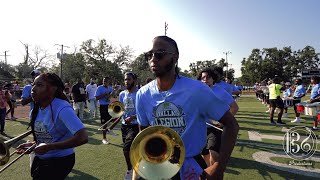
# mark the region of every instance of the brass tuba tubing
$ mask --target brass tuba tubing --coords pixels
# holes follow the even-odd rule
[[[10,157],[10,152],[9,150],[12,145],[26,137],[32,133],[32,131],[30,130],[26,132],[22,134],[21,134],[18,136],[6,141],[1,141],[0,139],[0,164],[1,166],[5,164],[9,161]]]

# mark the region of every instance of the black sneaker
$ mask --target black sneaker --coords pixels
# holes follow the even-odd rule
[[[274,121],[269,122],[272,124],[270,125],[276,125],[276,122]]]
[[[278,120],[277,125],[285,125],[287,123],[280,121],[279,122]]]

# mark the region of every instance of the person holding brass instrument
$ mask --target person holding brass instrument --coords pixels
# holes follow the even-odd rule
[[[78,117],[77,117],[63,92],[64,88],[64,85],[60,78],[54,73],[45,73],[39,75],[35,80],[32,86],[32,93],[31,91],[32,98],[35,103],[31,115],[31,120],[30,124],[34,138],[34,142],[29,142],[21,144],[17,147],[18,154],[23,153],[26,148],[36,144],[36,147],[34,148],[35,156],[32,163],[31,172],[32,179],[64,179],[71,171],[75,162],[75,156],[74,147],[82,145],[88,142],[88,136],[85,128]]]
[[[105,124],[108,120],[112,118],[110,114],[108,112],[108,105],[110,104],[110,100],[109,99],[114,93],[113,88],[109,85],[110,83],[110,78],[108,77],[104,77],[103,80],[103,84],[99,86],[98,87],[96,91],[95,96],[98,101],[100,105],[100,116],[101,124]],[[108,130],[103,130],[102,132],[103,136],[102,143],[105,144],[109,144],[108,140],[107,142],[106,134]],[[108,132],[112,135],[117,135],[111,130]]]
[[[127,180],[132,179],[132,165],[131,165],[129,153],[132,142],[136,136],[139,132],[139,129],[136,118],[135,101],[136,97],[137,89],[136,85],[137,77],[133,72],[127,72],[124,77],[124,81],[126,90],[122,91],[119,96],[119,100],[124,106],[124,111],[121,130],[122,134],[122,139],[124,144],[123,149],[123,153],[126,161],[127,167],[127,171],[124,179]]]
[[[222,88],[214,84],[219,80],[219,74],[214,70],[210,68],[205,68],[207,69],[204,69],[198,73],[197,79],[209,86],[217,97],[218,98],[222,101],[227,103],[230,107],[230,112],[234,115],[236,114],[239,108],[236,102],[229,93]],[[208,165],[212,165],[215,163],[214,162],[218,161],[220,147],[221,145],[221,139],[222,131],[218,129],[218,128],[222,128],[220,124],[212,124],[212,120],[208,119],[208,123],[212,125],[207,125],[207,143],[205,148],[203,149],[202,154],[207,164]]]
[[[185,159],[179,172],[171,179],[197,179],[201,178],[214,179],[222,179],[225,170],[236,141],[239,126],[233,115],[229,112],[230,106],[222,101],[213,93],[211,89],[201,82],[182,76],[178,75],[178,62],[179,54],[178,47],[175,41],[167,36],[158,36],[153,39],[152,49],[145,54],[152,72],[156,76],[155,80],[140,88],[136,96],[136,103],[137,119],[141,131],[149,126],[154,126],[158,125],[168,127],[176,131],[182,138],[185,148]],[[220,153],[218,161],[208,167],[201,156],[201,152],[206,144],[206,120],[213,119],[218,121],[224,125],[221,141]]]

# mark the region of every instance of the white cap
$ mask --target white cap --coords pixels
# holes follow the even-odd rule
[[[292,84],[289,82],[287,82],[284,84],[290,86]]]

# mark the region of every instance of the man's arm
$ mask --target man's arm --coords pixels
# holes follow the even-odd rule
[[[236,120],[232,114],[228,111],[227,111],[220,120],[219,122],[223,124],[224,128],[221,139],[221,144],[219,157],[218,162],[216,162],[212,165],[206,168],[204,171],[206,174],[208,179],[223,179],[223,174],[225,170],[236,142],[237,136],[239,130],[239,126]]]
[[[235,100],[231,105],[230,103],[230,111],[233,116],[235,116],[239,109],[238,105],[237,104]]]
[[[32,102],[32,97],[27,97],[29,98],[22,98],[21,103],[24,107],[26,105],[31,102]]]

